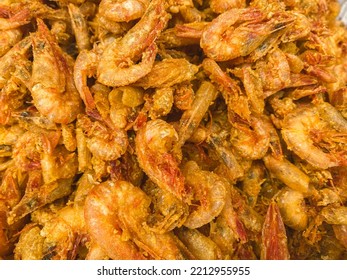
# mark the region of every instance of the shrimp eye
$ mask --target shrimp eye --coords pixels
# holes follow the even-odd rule
[[[31,115],[28,111],[25,111],[21,112],[20,116],[24,118],[26,118],[30,116]]]
[[[45,47],[45,42],[39,42],[36,47],[37,47],[38,50],[43,50]]]
[[[44,255],[43,260],[51,260],[57,253],[55,251],[56,246],[52,246],[50,247],[49,247],[46,254]]]

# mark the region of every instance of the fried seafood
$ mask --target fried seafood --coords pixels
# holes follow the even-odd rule
[[[184,182],[184,177],[179,167],[179,162],[175,157],[173,151],[173,145],[178,139],[178,135],[173,126],[161,119],[157,119],[149,121],[142,127],[137,132],[135,140],[135,146],[139,164],[149,178],[161,188],[170,192],[180,199],[186,199],[188,189]]]
[[[340,3],[336,0],[303,1],[261,0],[73,0],[13,0],[0,3],[0,259],[70,260],[125,259],[147,260],[320,259],[346,259],[347,253],[347,27],[338,17]]]
[[[117,22],[126,22],[137,19],[142,17],[149,3],[149,0],[101,0],[99,7],[99,11],[101,15],[110,20]]]
[[[157,51],[156,39],[165,27],[169,17],[165,10],[163,0],[152,0],[148,6],[143,16],[122,38],[114,40],[104,51],[101,56],[97,69],[97,78],[100,83],[110,86],[123,86],[131,84],[151,72]],[[136,64],[139,57],[142,57],[140,62]]]
[[[73,70],[72,60],[67,54],[63,53],[59,46],[42,20],[38,19],[37,23],[38,27],[38,31],[33,35],[32,42],[34,59],[31,80],[31,92],[34,104],[37,109],[42,115],[46,116],[54,122],[66,124],[75,120],[77,116],[82,110],[82,106],[80,98],[73,81]],[[45,78],[42,77],[42,71],[46,72]]]
[[[167,233],[159,234],[153,232],[143,226],[149,213],[149,206],[151,201],[147,195],[140,189],[127,182],[123,181],[114,182],[108,181],[94,187],[86,197],[85,216],[87,225],[92,236],[102,247],[111,258],[130,259],[144,259],[148,258],[161,259],[183,259],[183,255],[180,251],[175,238],[171,232]],[[145,257],[148,253],[149,257]]]
[[[322,169],[338,166],[344,166],[347,164],[346,159],[346,154],[345,137],[347,121],[333,106],[328,103],[324,102],[317,104],[310,104],[302,108],[298,108],[285,117],[283,124],[282,131],[283,138],[287,144],[288,148],[315,167]]]
[[[215,173],[200,170],[196,162],[192,161],[188,161],[183,168],[183,174],[185,179],[185,183],[191,190],[192,188],[193,196],[192,209],[184,224],[187,228],[199,228],[210,222],[219,215],[224,207],[226,198],[226,189],[229,185]]]

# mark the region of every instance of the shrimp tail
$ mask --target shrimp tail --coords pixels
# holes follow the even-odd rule
[[[262,233],[262,242],[261,259],[266,260],[287,260],[290,258],[287,243],[287,239],[285,227],[280,213],[279,208],[275,202],[272,202],[268,208],[263,226]]]

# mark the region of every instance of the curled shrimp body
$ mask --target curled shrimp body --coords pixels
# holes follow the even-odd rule
[[[270,136],[269,125],[267,125],[267,121],[259,117],[255,117],[251,116],[250,121],[250,127],[236,126],[235,137],[231,139],[232,145],[235,149],[237,151],[244,157],[253,160],[262,158],[267,152],[269,147],[270,141]]]
[[[83,207],[75,205],[68,205],[61,209],[48,221],[44,225],[40,233],[44,238],[42,246],[43,259],[53,259],[58,260],[75,259],[77,250],[79,246],[84,245],[83,237],[87,237]]]
[[[78,55],[75,62],[73,72],[74,82],[77,90],[86,107],[86,112],[89,113],[95,111],[96,107],[92,94],[87,84],[87,79],[95,74],[98,62],[98,56],[96,52],[87,50],[82,50]]]
[[[185,59],[168,59],[163,60],[159,62],[154,63],[153,67],[150,73],[136,82],[136,85],[144,88],[155,87],[171,87],[174,85],[179,84],[185,81],[189,81],[193,79],[195,74],[199,71],[199,67],[189,62]]]
[[[85,214],[87,227],[91,235],[107,254],[110,257],[114,259],[145,259],[139,248],[147,252],[152,257],[156,259],[183,259],[172,233],[156,234],[145,228],[143,226],[149,214],[150,198],[140,189],[125,181],[119,181],[115,182],[107,181],[94,187],[87,196],[85,204]],[[133,241],[129,241],[130,236]]]
[[[99,82],[108,86],[124,86],[135,82],[139,79],[143,77],[151,71],[157,51],[157,47],[154,42],[166,25],[168,18],[168,14],[166,13],[163,0],[152,0],[145,13],[139,22],[125,34],[122,38],[111,43],[105,50],[101,56],[97,71],[97,78]],[[142,53],[142,60],[137,64],[134,63],[140,58]]]
[[[277,196],[276,194],[276,201],[283,219],[284,224],[296,230],[303,230],[306,228],[308,221],[308,217],[307,210],[305,205],[304,196],[301,192],[288,188],[283,188]]]
[[[182,199],[188,194],[184,184],[184,178],[179,168],[179,164],[173,154],[172,149],[173,144],[178,140],[178,134],[172,125],[160,119],[156,119],[148,122],[138,130],[135,140],[135,146],[136,152],[140,166],[153,182],[161,188],[170,192],[180,199]]]
[[[57,123],[62,123],[66,124],[72,122],[82,110],[82,103],[73,81],[73,70],[68,57],[64,55],[55,40],[42,20],[38,18],[37,22],[38,26],[38,31],[34,34],[32,39],[34,60],[31,81],[32,87],[31,92],[35,106],[42,115],[46,116],[51,120]],[[47,75],[42,75],[43,70]]]
[[[193,161],[189,161],[184,165],[183,172],[185,179],[186,185],[193,189],[193,196],[192,209],[184,224],[187,228],[198,228],[212,221],[217,216],[220,214],[224,207],[226,199],[226,189],[228,186],[226,182],[216,174],[206,171],[201,170],[197,164]],[[194,205],[194,201],[198,201],[197,206]]]
[[[213,20],[209,26],[204,31],[201,38],[200,45],[207,56],[217,61],[224,61],[247,55],[258,48],[267,38],[270,34],[286,27],[288,19],[284,18],[279,14],[264,22],[265,15],[261,10],[254,8],[245,8],[243,9],[231,9],[223,13]]]
[[[117,213],[117,207],[115,204],[115,196],[117,196],[117,190],[114,183],[110,181],[105,182],[96,186],[88,193],[85,203],[84,212],[87,229],[92,238],[97,242],[110,258],[115,259],[145,259],[145,258],[133,242],[125,238],[127,237],[122,237],[123,232],[119,225],[119,219]]]
[[[101,0],[99,7],[99,13],[110,20],[117,22],[128,22],[135,19],[140,18],[144,13],[149,3],[149,0]]]
[[[347,132],[347,122],[337,110],[332,106],[326,103],[323,103],[316,106],[311,105],[303,108],[298,108],[284,119],[282,130],[282,135],[289,149],[291,150],[301,158],[305,160],[310,164],[318,168],[323,169],[338,166],[345,166],[347,163],[347,159],[343,152],[335,151],[333,149],[326,152],[319,146],[317,147],[326,134],[330,136],[326,141],[330,141],[334,139],[335,135],[340,135]],[[341,140],[337,139],[338,143]]]
[[[126,152],[128,145],[128,140],[126,132],[122,129],[111,129],[101,122],[97,121],[93,122],[88,116],[84,115],[79,115],[77,123],[77,127],[82,129],[82,130],[86,136],[86,144],[91,153],[96,157],[102,160],[108,161],[117,159]]]

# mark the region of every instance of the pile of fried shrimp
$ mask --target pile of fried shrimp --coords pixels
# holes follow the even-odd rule
[[[0,259],[25,260],[246,260],[317,260],[347,259],[347,28],[339,19],[340,3],[332,0],[0,0]]]

